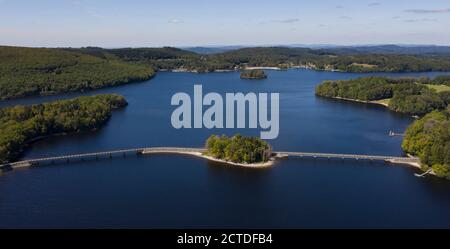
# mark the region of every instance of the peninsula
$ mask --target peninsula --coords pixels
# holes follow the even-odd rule
[[[426,78],[402,78],[368,77],[348,80],[332,81],[326,81],[316,87],[316,95],[326,97],[360,102],[381,104],[386,106],[392,111],[422,116],[407,128],[402,145],[403,150],[409,154],[420,158],[420,167],[423,171],[431,172],[437,176],[450,179],[450,148],[449,144],[450,124],[450,76],[438,76],[432,79]]]
[[[325,81],[316,87],[316,95],[325,97],[348,100],[359,102],[380,104],[386,106],[391,110],[397,112],[414,115],[424,115],[434,110],[444,110],[450,102],[450,76],[446,75],[442,75],[432,79],[428,78],[399,78],[377,77],[366,77],[347,80],[329,81]]]
[[[37,139],[52,135],[98,129],[108,120],[111,115],[112,110],[126,106],[127,102],[122,96],[114,94],[103,94],[86,97],[80,97],[72,99],[56,101],[42,104],[27,106],[19,106],[4,108],[0,109],[0,163],[8,163],[18,158],[22,152],[26,145]]]

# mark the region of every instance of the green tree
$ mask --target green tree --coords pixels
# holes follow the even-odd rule
[[[234,136],[230,137],[223,135],[222,136],[212,135],[207,139],[206,144],[207,154],[208,154],[216,158],[238,163],[248,163],[263,162],[268,161],[272,153],[271,148],[268,143],[258,138],[252,137],[245,137],[238,134]]]
[[[34,139],[38,137],[51,135],[56,133],[75,132],[85,130],[96,129],[106,122],[109,118],[113,109],[120,108],[128,104],[123,97],[115,94],[104,94],[87,97],[82,97],[66,100],[62,100],[49,103],[27,106],[17,106],[0,109],[0,162],[3,163],[16,159],[21,153],[25,145],[29,143]]]

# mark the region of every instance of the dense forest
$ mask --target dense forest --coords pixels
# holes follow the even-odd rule
[[[267,78],[267,76],[263,70],[256,69],[254,70],[245,70],[240,74],[240,78],[245,79],[262,79]]]
[[[106,122],[111,115],[112,110],[127,105],[126,100],[121,96],[113,94],[104,94],[87,97],[82,97],[29,106],[17,106],[0,109],[0,163],[4,163],[16,159],[20,154],[25,146],[33,140],[40,137],[59,133],[76,132],[86,130],[96,129]]]
[[[423,115],[434,110],[444,109],[450,102],[450,91],[444,91],[438,92],[430,87],[430,85],[440,85],[448,83],[449,76],[439,76],[433,79],[425,78],[398,78],[376,77],[366,77],[348,80],[326,81],[316,87],[316,94],[320,96],[329,97],[335,97],[351,99],[363,101],[372,101],[386,99],[390,98],[388,108],[394,111],[410,114]]]
[[[220,136],[215,135],[211,135],[206,142],[207,154],[212,156],[216,158],[237,163],[249,163],[264,162],[268,161],[272,153],[271,148],[268,143],[258,138],[254,137],[246,137],[239,135],[228,137],[224,135]]]
[[[450,54],[396,54],[390,53],[384,54],[361,52],[357,51],[347,52],[337,49],[321,49],[278,47],[261,47],[243,48],[212,54],[201,54],[172,47],[154,48],[134,48],[104,49],[96,47],[74,48],[30,48],[1,46],[0,51],[0,100],[4,99],[35,95],[46,95],[64,92],[94,89],[149,79],[158,70],[175,70],[199,72],[209,72],[217,70],[231,70],[244,69],[251,66],[274,66],[282,68],[287,68],[295,66],[321,70],[333,70],[353,72],[373,72],[380,71],[389,72],[450,71]],[[441,84],[450,84],[448,78]]]
[[[404,151],[411,154],[420,156],[422,166],[426,171],[430,166],[438,176],[450,179],[450,106],[448,106],[446,110],[440,111],[434,111],[426,115],[409,126],[406,131],[405,137],[402,144]]]
[[[450,56],[438,56],[416,55],[384,54],[357,54],[355,55],[335,55],[324,57],[312,62],[313,64],[313,69],[326,70],[335,70],[349,72],[412,72],[435,71],[449,71],[450,67]]]
[[[89,89],[95,89],[108,86],[113,86],[130,82],[144,80],[149,78],[154,75],[154,70],[149,66],[123,62],[111,55],[96,56],[59,49],[6,47],[0,47],[0,100],[4,99],[35,95],[46,95],[64,92],[77,91]]]
[[[293,47],[255,47],[243,48],[212,54],[199,54],[189,51],[170,47],[158,48],[139,48],[105,49],[89,47],[78,49],[70,49],[81,53],[86,53],[95,56],[113,55],[123,60],[148,64],[158,70],[163,69],[184,69],[188,71],[209,72],[216,70],[226,70],[243,69],[247,66],[275,66],[283,68],[298,66],[306,67],[318,70],[335,70],[351,72],[407,72],[430,71],[450,71],[450,54],[446,53],[438,54],[413,54],[391,53],[368,53],[364,51],[353,50],[345,53],[340,48],[326,49],[317,49]]]

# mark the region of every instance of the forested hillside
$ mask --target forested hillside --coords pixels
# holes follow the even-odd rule
[[[326,81],[316,87],[316,94],[325,97],[334,97],[351,99],[363,101],[370,101],[386,99],[390,99],[388,108],[394,111],[410,114],[424,115],[434,110],[444,109],[450,102],[450,92],[446,91],[438,92],[428,86],[431,85],[441,85],[448,81],[449,76],[440,76],[433,79],[425,78],[398,78],[376,77],[367,77],[348,80],[330,81]]]
[[[58,49],[36,48],[6,47],[0,47],[0,99],[4,99],[35,95],[46,95],[64,92],[85,90],[117,85],[135,81],[144,80],[149,78],[154,75],[154,70],[147,66],[128,63],[124,63],[113,56],[104,55],[100,56],[96,56]]]
[[[105,87],[149,79],[158,70],[174,70],[198,72],[209,72],[217,70],[229,70],[244,69],[250,66],[273,66],[283,68],[297,66],[320,70],[334,70],[352,72],[407,72],[430,71],[450,71],[450,55],[446,54],[436,55],[418,54],[420,55],[360,53],[341,53],[340,50],[279,47],[261,47],[243,48],[215,54],[201,55],[193,52],[171,47],[155,48],[136,48],[104,49],[96,47],[76,48],[42,48],[0,47],[0,99],[5,99],[36,95],[46,95],[74,91],[80,91]]]
[[[134,48],[112,49],[90,48],[75,49],[79,52],[97,55],[112,54],[126,61],[143,62],[157,69],[184,69],[188,71],[207,72],[218,70],[225,70],[242,69],[248,66],[275,66],[282,67],[303,66],[318,70],[335,70],[351,72],[407,72],[430,71],[450,71],[450,54],[430,54],[374,53],[360,52],[356,50],[351,53],[344,53],[339,49],[321,49],[278,47],[256,47],[242,48],[214,54],[200,54],[175,48],[166,47],[162,48]]]
[[[416,121],[406,130],[406,134],[402,144],[403,149],[408,153],[419,156],[425,170],[431,167],[436,174],[441,177],[445,177],[450,179],[450,105],[446,110],[440,111],[434,111],[426,115],[422,118]]]
[[[75,132],[85,130],[96,129],[106,122],[111,115],[112,110],[127,105],[126,100],[121,96],[113,94],[106,94],[87,97],[81,97],[73,99],[57,101],[49,103],[27,106],[18,106],[0,109],[0,163],[4,163],[16,159],[23,150],[24,146],[32,140],[39,137],[58,133]]]

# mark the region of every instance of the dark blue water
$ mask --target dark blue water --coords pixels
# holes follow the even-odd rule
[[[387,164],[351,161],[304,160],[294,159],[279,161],[274,167],[267,169],[251,169],[231,167],[187,156],[155,155],[123,159],[75,163],[20,169],[0,176],[0,227],[180,227],[323,228],[398,227],[402,228],[423,227],[450,227],[450,182],[432,177],[418,178],[413,175],[416,170],[406,166],[392,166]],[[0,105],[28,104],[81,95],[110,92],[122,94],[128,99],[129,106],[114,113],[110,121],[99,131],[46,139],[35,143],[25,154],[25,158],[148,146],[180,146],[201,147],[208,136],[214,133],[259,135],[259,129],[193,129],[175,130],[170,123],[170,116],[174,107],[170,105],[171,96],[178,91],[192,93],[194,84],[203,84],[203,92],[280,92],[280,133],[278,139],[270,141],[275,150],[354,153],[381,155],[401,155],[401,137],[388,137],[389,130],[402,131],[413,121],[411,117],[387,111],[384,107],[314,97],[314,87],[323,80],[353,78],[367,75],[303,70],[283,71],[269,71],[269,79],[255,81],[241,80],[238,73],[216,73],[204,74],[182,73],[160,73],[153,79],[146,82],[89,92],[39,98],[33,98],[4,102]],[[398,76],[434,76],[434,72],[417,74],[382,74]]]

